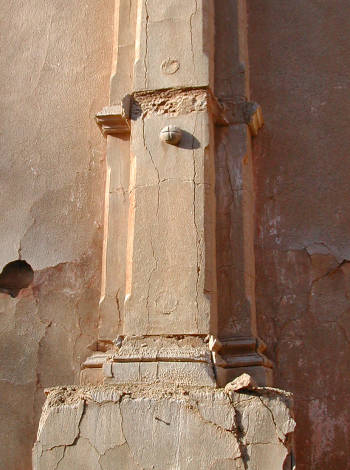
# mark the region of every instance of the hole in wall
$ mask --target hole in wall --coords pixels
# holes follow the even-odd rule
[[[16,260],[7,264],[3,269],[0,275],[0,292],[5,293],[9,295],[13,298],[17,297],[21,289],[28,287],[32,283],[34,276],[34,272],[32,268],[29,263],[24,260]]]

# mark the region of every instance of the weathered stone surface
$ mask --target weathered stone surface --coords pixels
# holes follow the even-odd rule
[[[41,436],[41,445],[44,451],[55,446],[60,446],[66,444],[71,446],[79,435],[79,426],[84,408],[84,402],[81,401],[73,406],[67,406],[57,407],[53,410],[48,410],[44,407],[40,422],[38,431]],[[55,424],[53,427],[51,423],[52,420]]]
[[[125,441],[122,435],[122,418],[119,407],[115,406],[110,407],[106,402],[97,407],[87,407],[80,425],[80,437],[88,439],[91,444],[97,451],[101,456],[109,449],[115,446],[121,446]]]
[[[111,377],[104,378],[104,383],[128,383],[132,382],[139,383],[152,383],[156,382],[161,383],[175,383],[183,385],[212,386],[216,386],[216,381],[213,367],[211,363],[197,362],[168,361],[168,362],[159,361],[155,362],[115,362],[111,364]]]
[[[213,0],[191,0],[165,1],[161,3],[157,0],[141,0],[139,4],[139,10],[137,30],[134,75],[134,90],[169,88],[183,86],[207,86],[213,83],[213,66],[214,4]]]
[[[207,111],[209,103],[209,90],[202,88],[189,88],[177,89],[176,89],[141,92],[135,92],[133,95],[133,101],[131,109],[131,118],[136,119],[140,117],[144,118],[149,114],[165,114],[169,116],[181,115],[201,111]]]
[[[206,334],[216,328],[216,297],[214,229],[215,219],[214,164],[210,118],[206,112],[197,112],[190,115],[174,116],[151,114],[146,118],[132,121],[132,159],[131,164],[129,228],[124,316],[124,334]],[[183,132],[181,144],[176,147],[159,142],[159,131],[168,124],[180,127]]]
[[[123,469],[188,470],[228,469],[233,470],[281,470],[290,449],[290,439],[294,428],[289,395],[277,390],[260,389],[255,395],[230,393],[210,388],[195,388],[163,387],[127,385],[115,387],[79,387],[53,390],[49,393],[33,454],[34,470],[74,469],[105,470]],[[69,408],[72,434],[76,434],[76,423],[79,422],[79,435],[72,446],[71,437],[62,443],[62,436],[58,438],[57,446],[50,440],[52,450],[43,451],[42,440],[47,441],[47,435],[53,436],[61,431],[60,412],[66,413]],[[85,403],[84,413],[81,420],[81,403]]]
[[[226,392],[243,390],[244,389],[251,390],[257,387],[256,383],[249,374],[245,373],[228,383],[225,387]]]
[[[116,340],[117,345],[104,353],[96,352],[85,361],[81,379],[82,384],[98,384],[109,383],[120,384],[133,382],[138,383],[175,383],[190,386],[216,386],[216,376],[210,350],[207,343],[201,337],[195,336],[174,337],[168,336],[127,336]]]

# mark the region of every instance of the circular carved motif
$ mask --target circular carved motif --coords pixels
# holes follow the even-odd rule
[[[178,60],[174,59],[172,59],[169,57],[162,62],[161,66],[161,70],[164,74],[169,75],[171,75],[175,73],[179,70],[180,66],[180,64]]]
[[[156,298],[155,303],[156,309],[160,312],[164,314],[169,314],[175,311],[177,307],[178,303],[178,301],[171,293],[167,292],[163,292]]]

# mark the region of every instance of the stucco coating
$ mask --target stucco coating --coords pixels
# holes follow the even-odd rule
[[[93,120],[94,115],[108,99],[108,87],[112,54],[114,1],[96,2],[92,0],[54,1],[33,0],[8,2],[1,0],[0,109],[1,130],[0,187],[1,235],[0,268],[20,255],[36,270],[33,286],[21,292],[16,299],[0,293],[0,410],[1,420],[0,443],[0,468],[10,470],[27,470],[31,468],[31,449],[44,397],[43,386],[77,382],[81,364],[96,340],[102,242],[103,204],[103,187],[105,175],[104,142]]]
[[[296,443],[298,470],[322,468],[349,468],[349,433],[350,413],[347,406],[349,385],[349,335],[350,319],[349,286],[350,230],[349,135],[349,114],[350,110],[349,87],[350,59],[348,41],[350,6],[347,1],[306,1],[249,0],[249,49],[252,98],[260,103],[264,111],[265,127],[254,145],[257,201],[256,238],[257,311],[259,332],[269,346],[268,355],[275,363],[275,385],[294,392],[297,422]]]

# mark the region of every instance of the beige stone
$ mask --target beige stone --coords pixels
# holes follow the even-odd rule
[[[130,228],[127,267],[127,288],[125,302],[124,334],[208,333],[211,328],[215,328],[216,314],[216,285],[212,275],[215,271],[214,247],[210,239],[215,218],[213,213],[214,207],[213,156],[210,141],[211,127],[206,113],[194,113],[178,117],[151,114],[145,119],[132,122],[132,179],[130,183]],[[176,147],[159,143],[159,132],[165,125],[170,123],[182,129],[183,135],[180,145]]]
[[[119,407],[110,407],[106,402],[97,407],[87,407],[80,424],[80,437],[88,440],[98,453],[103,455],[108,450],[116,446],[121,446],[125,441],[122,431],[122,418],[120,412]]]
[[[138,20],[136,34],[136,48],[134,74],[134,90],[171,88],[176,87],[204,86],[213,85],[213,60],[214,44],[213,37],[214,33],[213,14],[214,3],[210,0],[180,0],[176,1],[166,0],[160,3],[156,0],[142,0],[139,4]]]
[[[232,393],[230,398],[224,391],[207,388],[188,388],[127,385],[127,386],[84,387],[73,389],[55,389],[48,395],[46,408],[52,418],[42,423],[33,455],[34,470],[44,469],[43,462],[48,465],[45,470],[54,470],[55,466],[61,469],[82,468],[94,470],[113,470],[120,467],[124,469],[152,468],[160,470],[198,470],[217,469],[282,470],[284,462],[290,450],[290,436],[294,428],[294,422],[290,413],[290,397],[282,391],[261,389],[254,396]],[[64,444],[60,436],[57,448],[51,440],[52,450],[41,453],[41,439],[48,435],[58,437],[60,429],[60,408],[71,408],[72,422],[80,422],[79,429],[80,433],[73,446],[69,438]],[[81,400],[85,400],[85,411],[81,422],[79,408]]]
[[[250,390],[255,389],[257,386],[256,382],[252,378],[249,374],[245,373],[228,383],[225,387],[225,391],[227,392],[243,390],[245,389]]]
[[[85,368],[103,367],[103,381],[110,383],[173,381],[206,385],[213,382],[212,363],[214,358],[216,382],[223,385],[234,377],[236,368],[250,367],[253,374],[257,368],[260,385],[271,383],[271,374],[259,369],[269,367],[256,343],[253,231],[254,190],[252,176],[251,134],[256,134],[263,122],[260,105],[235,96],[216,98],[214,94],[214,2],[210,0],[190,2],[167,0],[160,5],[152,0],[126,3],[122,0],[116,4],[116,24],[117,38],[115,44],[116,68],[113,72],[111,94],[112,105],[105,108],[95,116],[103,132],[108,135],[107,159],[109,163],[107,175],[103,269],[100,310],[100,345],[113,341],[112,335],[124,337],[135,335],[218,335],[218,325],[224,323],[218,317],[216,250],[216,201],[215,182],[217,169],[214,156],[214,125],[235,125],[234,146],[239,157],[237,180],[242,181],[242,201],[238,211],[242,221],[236,227],[243,266],[237,270],[239,291],[238,302],[244,301],[244,308],[238,308],[240,332],[255,341],[255,349],[250,355],[243,344],[240,351],[236,346],[234,361],[230,360],[231,350],[223,356],[217,354],[221,344],[217,336],[211,359],[200,365],[191,356],[181,361],[181,354],[164,360],[159,355],[155,361],[141,352],[120,355],[111,361],[107,355],[94,365],[95,356],[84,363]],[[81,378],[86,382],[90,376],[95,383],[102,377],[95,372],[84,371]],[[116,183],[118,195],[114,196],[110,186],[113,179]],[[240,43],[242,58],[248,56],[244,44]],[[169,129],[177,129],[175,140],[170,139]],[[242,22],[239,33],[245,38],[246,32]],[[128,91],[124,82],[128,73],[130,78]],[[130,160],[129,179],[126,172],[128,156]],[[137,20],[131,19],[131,14],[137,10]],[[244,8],[243,4],[237,7],[243,16]],[[131,122],[130,137],[126,135]]]

